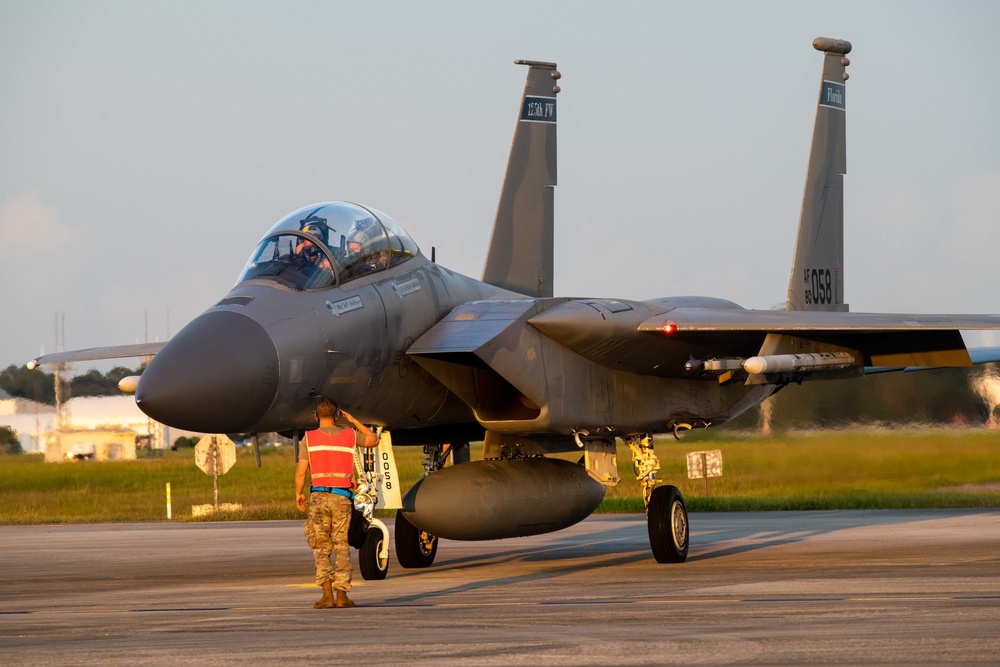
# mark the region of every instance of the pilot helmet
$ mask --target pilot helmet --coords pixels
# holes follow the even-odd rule
[[[361,231],[356,231],[347,238],[347,250],[349,254],[357,254],[367,247],[369,241],[369,237]]]
[[[328,240],[329,228],[324,219],[313,217],[300,221],[300,231],[321,240],[324,244],[328,244]]]
[[[302,232],[310,235],[325,242],[325,230],[320,226],[311,222],[302,228]]]

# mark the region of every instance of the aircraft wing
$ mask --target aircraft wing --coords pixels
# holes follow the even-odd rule
[[[685,364],[691,360],[741,359],[768,354],[847,352],[854,358],[853,365],[874,372],[937,367],[964,366],[997,360],[997,351],[978,353],[975,358],[969,357],[960,330],[1000,329],[1000,315],[977,315],[856,313],[824,311],[745,310],[728,302],[709,300],[711,307],[671,307],[666,301],[638,302],[590,300],[573,300],[554,305],[529,319],[529,323],[545,335],[595,363],[629,372],[670,377],[691,377]]]
[[[110,359],[151,356],[158,352],[165,346],[167,342],[148,343],[114,346],[109,346],[54,353],[43,355],[29,361],[26,365],[29,369],[35,369],[38,365]]]
[[[673,324],[678,334],[753,332],[800,333],[815,335],[829,334],[902,332],[918,330],[1000,329],[1000,315],[904,314],[859,313],[816,311],[752,310],[692,308],[677,308],[644,320],[637,329],[642,332],[662,333],[668,325]]]
[[[971,348],[967,350],[972,364],[979,364],[996,362],[1000,362],[1000,347],[984,347],[980,348]],[[865,368],[865,374],[871,374],[902,371],[909,372],[938,369],[943,366],[869,366]]]
[[[691,361],[722,360],[722,370],[739,370],[739,361],[762,355],[847,353],[850,368],[780,377],[780,381],[852,376],[869,373],[963,366],[1000,360],[1000,347],[968,351],[960,330],[1000,329],[1000,315],[895,314],[822,311],[749,311],[722,299],[677,298],[643,302],[602,299],[566,299],[558,298],[473,302],[460,306],[414,343],[408,352],[461,396],[476,394],[472,378],[461,381],[466,391],[459,391],[458,373],[480,373],[474,368],[489,368],[512,381],[525,396],[542,401],[544,378],[521,378],[527,371],[505,352],[531,329],[567,350],[603,367],[646,376],[692,378]]]

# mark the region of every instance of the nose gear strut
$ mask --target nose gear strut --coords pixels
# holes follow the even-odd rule
[[[385,524],[374,516],[379,478],[375,455],[375,448],[366,448],[360,451],[356,447],[355,454],[356,488],[351,522],[361,522],[358,527],[353,526],[350,532],[363,537],[352,545],[359,549],[359,568],[364,579],[369,580],[381,580],[385,578],[388,570],[389,552],[389,532]],[[375,433],[381,436],[381,429],[377,428]]]

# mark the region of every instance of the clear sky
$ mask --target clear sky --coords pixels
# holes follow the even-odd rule
[[[559,115],[559,184],[556,190],[556,295],[644,299],[686,293],[730,298],[747,307],[768,308],[784,303],[822,62],[810,42],[819,35],[853,42],[847,89],[846,296],[854,311],[1000,313],[1000,68],[1000,3],[992,2],[301,2],[0,1],[0,368],[54,349],[54,313],[65,313],[67,349],[143,341],[148,312],[149,340],[162,340],[226,294],[259,238],[282,216],[311,202],[353,200],[391,214],[439,264],[480,277],[526,71],[512,63],[517,58],[556,61],[562,74]]]

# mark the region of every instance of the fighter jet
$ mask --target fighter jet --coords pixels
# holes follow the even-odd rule
[[[959,330],[1000,329],[1000,316],[850,313],[845,299],[843,253],[843,177],[846,172],[845,121],[849,41],[819,38],[812,44],[824,57],[811,153],[785,310],[750,310],[721,298],[681,296],[644,300],[554,297],[553,262],[558,72],[554,63],[519,60],[529,68],[482,280],[457,274],[427,258],[393,218],[371,207],[342,201],[303,206],[274,225],[252,252],[234,288],[167,343],[46,355],[30,364],[156,353],[138,382],[136,404],[153,419],[181,429],[213,433],[303,432],[315,426],[316,397],[330,396],[364,422],[388,431],[395,446],[423,445],[426,475],[404,496],[395,529],[397,558],[403,567],[428,567],[434,559],[439,539],[485,540],[538,534],[567,527],[591,514],[618,478],[614,444],[619,437],[628,445],[643,489],[652,552],[657,562],[683,562],[689,552],[689,516],[677,487],[659,483],[652,436],[723,424],[791,384],[906,369],[966,365],[1000,359],[1000,348],[968,351]],[[445,444],[461,454],[465,442],[483,440],[484,460],[445,466]]]

